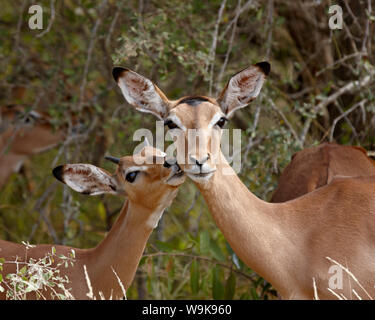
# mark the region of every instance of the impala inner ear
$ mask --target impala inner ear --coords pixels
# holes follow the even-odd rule
[[[114,67],[112,73],[114,78],[120,88],[125,100],[138,111],[145,112],[153,114],[162,120],[168,114],[170,103],[165,95],[152,81],[141,75],[129,69],[120,67]]]
[[[267,62],[260,62],[241,71],[232,76],[219,96],[217,100],[223,112],[229,117],[234,111],[247,105],[258,96],[265,80],[270,71],[270,64]]]
[[[54,168],[52,172],[55,178],[62,182],[74,190],[81,193],[89,195],[98,195],[106,193],[118,194],[118,182],[109,172],[105,170],[90,164],[84,164],[80,163],[78,164],[67,164]]]

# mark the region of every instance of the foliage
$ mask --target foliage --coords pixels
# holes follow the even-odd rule
[[[24,260],[18,260],[19,256],[13,261],[7,261],[1,257],[0,262],[0,271],[2,271],[4,263],[16,265],[16,273],[9,273],[4,276],[0,273],[0,292],[6,291],[6,298],[13,300],[25,300],[27,295],[34,294],[36,299],[46,299],[46,291],[50,291],[53,298],[60,299],[73,299],[72,295],[66,287],[69,282],[67,276],[60,276],[60,266],[67,268],[74,265],[75,252],[72,250],[68,257],[61,255],[57,255],[54,247],[47,255],[39,259],[27,258],[27,251],[34,246],[27,243],[23,243],[26,247]],[[54,263],[56,259],[58,263]]]
[[[38,1],[44,10],[45,28],[41,37],[41,30],[30,30],[27,25],[29,0],[16,0],[3,3],[0,15],[0,105],[16,103],[48,111],[56,128],[70,125],[73,115],[81,118],[82,134],[73,133],[58,148],[33,156],[26,165],[26,175],[14,175],[0,193],[0,238],[14,242],[55,243],[84,248],[93,247],[103,238],[115,219],[123,200],[109,196],[88,198],[73,192],[54,181],[50,170],[58,164],[78,162],[93,163],[112,172],[114,166],[102,160],[105,153],[119,156],[130,154],[137,144],[131,137],[140,126],[155,131],[154,118],[136,112],[127,107],[111,75],[112,65],[127,66],[153,80],[171,99],[190,94],[217,95],[230,75],[250,64],[264,60],[271,61],[272,70],[260,98],[248,107],[238,111],[229,124],[230,128],[242,128],[242,169],[239,176],[249,189],[264,200],[270,199],[280,173],[297,150],[329,140],[344,144],[358,144],[369,150],[375,150],[374,63],[374,14],[371,10],[371,1],[338,1],[344,12],[344,29],[331,31],[328,27],[328,8],[332,1],[231,0],[193,1],[188,2],[143,0],[137,1],[90,0]],[[187,181],[181,188],[178,196],[150,238],[136,278],[127,293],[128,298],[169,299],[274,299],[276,294],[270,285],[242,263],[227,243],[210,216],[205,203],[191,182]],[[23,273],[14,275],[15,279],[23,278]],[[345,112],[357,105],[351,113]]]

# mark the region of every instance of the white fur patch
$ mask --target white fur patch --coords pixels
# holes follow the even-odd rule
[[[170,120],[174,122],[179,128],[185,132],[187,131],[186,127],[182,124],[182,122],[177,115],[173,114],[170,114],[167,119],[168,120]]]
[[[24,162],[24,160],[22,159],[18,161],[14,164],[13,168],[13,172],[19,172],[19,171],[21,168]]]
[[[219,112],[217,112],[212,118],[209,124],[208,123],[208,128],[212,128],[221,118],[225,116],[223,113]]]
[[[43,115],[36,111],[33,110],[29,112],[29,115],[37,119],[42,119],[43,117]]]
[[[157,227],[160,220],[163,214],[165,209],[170,206],[173,200],[176,196],[178,191],[178,189],[177,189],[164,195],[159,204],[155,210],[150,216],[146,223],[150,227],[154,229]]]
[[[125,178],[127,174],[135,171],[147,171],[148,167],[146,166],[134,166],[127,168],[125,171]]]

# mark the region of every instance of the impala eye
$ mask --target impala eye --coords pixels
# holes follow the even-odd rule
[[[134,182],[136,178],[138,173],[140,172],[138,171],[134,171],[132,172],[131,172],[127,174],[125,179],[129,182],[132,183]]]
[[[228,120],[224,117],[223,117],[215,124],[217,125],[221,128],[225,125]]]
[[[168,126],[169,129],[179,128],[178,127],[172,120],[168,120],[163,124],[167,126]]]

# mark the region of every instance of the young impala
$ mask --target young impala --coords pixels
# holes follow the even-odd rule
[[[94,296],[112,297],[117,298],[122,297],[123,292],[113,271],[114,270],[126,289],[130,286],[143,253],[147,241],[152,231],[157,225],[166,207],[170,205],[177,193],[179,186],[183,183],[185,178],[183,173],[177,165],[157,164],[156,161],[163,163],[165,159],[165,153],[146,145],[137,155],[120,158],[107,157],[118,165],[117,170],[113,175],[102,169],[89,164],[68,164],[56,167],[53,171],[54,176],[74,190],[84,194],[95,195],[106,193],[127,197],[120,214],[117,220],[103,241],[93,249],[75,249],[75,260],[74,265],[67,268],[61,267],[60,273],[68,277],[72,296],[76,299],[88,299],[87,294],[89,290],[84,270],[85,265],[91,283]],[[72,248],[66,246],[46,244],[41,244],[27,250],[23,245],[0,240],[0,258],[5,258],[2,274],[4,275],[15,272],[16,264],[9,262],[17,260],[23,262],[26,254],[28,259],[39,259],[45,256],[54,246],[57,255],[69,256]],[[43,295],[49,299],[53,297],[49,291],[46,295],[42,290]],[[5,299],[5,291],[0,297]],[[34,294],[29,298],[35,298]]]
[[[323,299],[334,298],[333,291],[338,295],[342,294],[349,298],[359,296],[366,298],[375,297],[375,254],[375,177],[336,178],[328,185],[291,201],[280,203],[268,203],[258,198],[248,190],[225,159],[220,149],[220,138],[223,127],[232,113],[245,106],[257,97],[270,70],[270,63],[262,62],[244,69],[233,76],[217,99],[201,96],[185,97],[175,101],[168,100],[158,87],[148,79],[128,69],[117,67],[113,68],[113,74],[126,100],[137,110],[154,114],[165,122],[171,130],[178,131],[184,139],[176,139],[177,150],[185,150],[182,157],[184,161],[178,160],[181,167],[194,182],[202,194],[216,223],[235,252],[247,265],[270,282],[279,292],[284,299],[311,299],[317,296]],[[189,131],[193,129],[203,132],[199,138],[199,144],[188,143]],[[331,281],[334,276],[343,278],[336,285]],[[340,264],[341,271],[331,268],[336,262]]]
[[[30,156],[47,150],[54,147],[63,140],[64,134],[62,130],[52,130],[49,116],[41,111],[31,111],[26,113],[24,107],[17,105],[9,105],[1,108],[0,123],[0,189],[6,182],[13,172],[18,172],[26,159]]]
[[[365,149],[355,146],[345,146],[332,143],[324,143],[314,147],[304,149],[294,154],[292,160],[284,170],[278,180],[278,185],[270,201],[276,203],[291,200],[330,183],[335,177],[342,176],[352,177],[361,176],[375,176],[375,161],[368,157]]]

